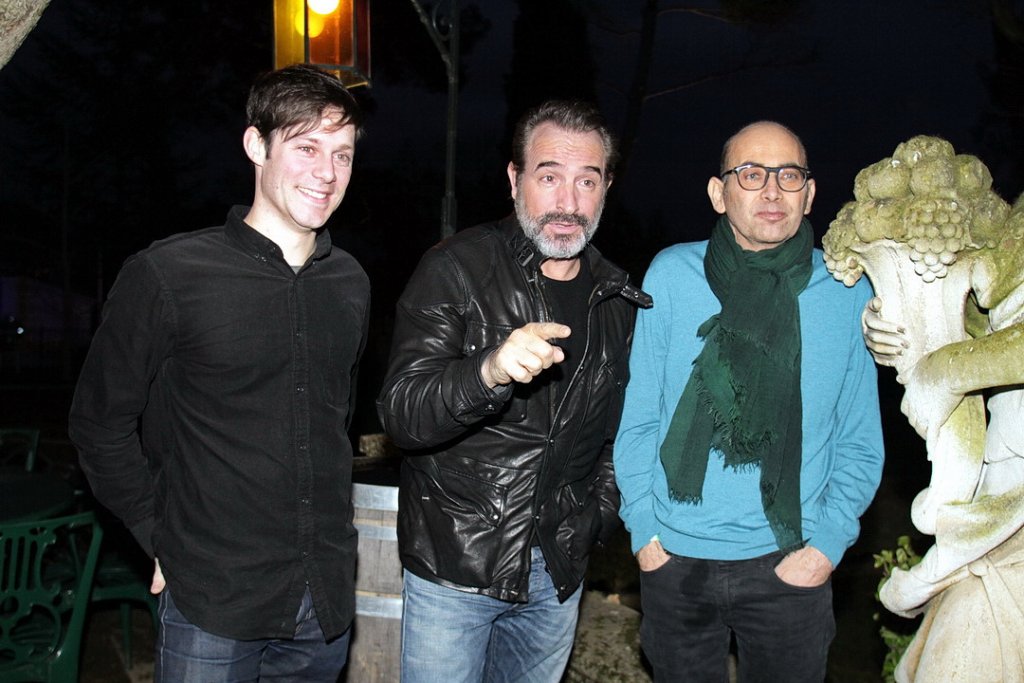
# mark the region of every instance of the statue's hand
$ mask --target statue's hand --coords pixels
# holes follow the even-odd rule
[[[862,314],[862,332],[866,346],[871,353],[876,363],[885,366],[894,366],[898,359],[910,345],[905,335],[905,330],[900,324],[884,320],[881,315],[882,300],[878,297],[874,297],[867,304]]]
[[[963,399],[963,395],[949,391],[943,377],[939,374],[935,354],[927,354],[917,364],[901,373],[897,378],[899,382],[905,385],[905,392],[901,404],[901,410],[919,435],[930,443],[937,437],[939,429],[943,426]]]

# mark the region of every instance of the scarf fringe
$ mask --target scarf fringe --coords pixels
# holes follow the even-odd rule
[[[724,415],[718,408],[701,378],[697,377],[696,392],[699,403],[711,416],[714,428],[711,446],[724,454],[726,465],[741,472],[745,466],[758,467],[761,462],[762,453],[774,443],[778,437],[778,432],[769,429],[759,434],[745,433],[738,424],[741,416],[737,400],[730,406],[728,416]],[[700,372],[695,368],[694,373]]]
[[[669,487],[669,497],[671,501],[683,504],[698,505],[702,505],[702,495],[698,494],[682,494]]]

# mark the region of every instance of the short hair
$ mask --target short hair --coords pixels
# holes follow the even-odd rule
[[[723,146],[720,161],[720,174],[729,171],[731,167],[729,166],[728,157],[735,139],[752,128],[765,125],[769,125],[774,126],[783,130],[793,137],[797,143],[802,158],[802,162],[805,167],[809,167],[806,150],[799,136],[794,133],[789,127],[775,121],[769,120],[761,120],[750,123],[744,126],[727,139]]]
[[[606,182],[612,178],[612,170],[617,160],[617,151],[614,138],[608,129],[599,110],[592,103],[575,100],[549,100],[525,112],[515,126],[512,141],[512,162],[517,172],[523,172],[525,165],[526,150],[532,134],[537,127],[545,123],[551,123],[562,130],[583,134],[596,131],[601,139],[605,154],[605,165],[604,174]]]
[[[318,67],[307,64],[296,64],[261,75],[251,87],[246,107],[247,126],[255,127],[269,148],[271,135],[275,130],[298,129],[294,134],[303,134],[319,126],[326,110],[337,109],[343,114],[338,126],[353,125],[358,137],[362,130],[363,112],[357,101],[342,83],[338,77]]]

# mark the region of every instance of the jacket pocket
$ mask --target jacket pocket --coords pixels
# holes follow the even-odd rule
[[[455,466],[436,466],[433,471],[432,500],[421,505],[424,518],[418,522],[426,536],[416,543],[426,549],[438,576],[461,585],[475,587],[491,586],[502,576],[507,574],[510,548],[516,547],[504,525],[510,514],[509,487],[504,480],[505,469],[476,462],[469,464],[464,458],[455,458]],[[460,463],[468,463],[461,469],[456,469]]]
[[[492,528],[497,527],[502,521],[506,510],[508,487],[454,469],[438,466],[443,491],[442,504],[455,516],[466,518],[466,524],[481,523]]]

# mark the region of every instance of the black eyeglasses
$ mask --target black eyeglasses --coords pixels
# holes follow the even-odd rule
[[[809,169],[797,166],[770,167],[757,164],[750,163],[741,165],[722,173],[721,177],[725,179],[729,174],[735,174],[740,187],[745,190],[754,191],[763,189],[767,184],[770,174],[775,173],[778,185],[781,190],[788,192],[797,192],[803,189],[806,185],[811,173]]]

